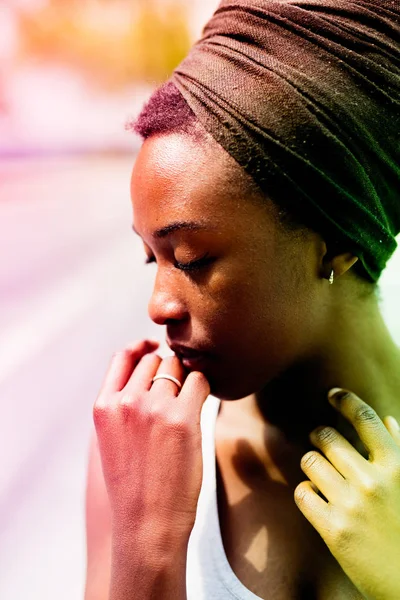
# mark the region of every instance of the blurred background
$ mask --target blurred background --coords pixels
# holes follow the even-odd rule
[[[92,408],[113,351],[147,335],[162,339],[162,334],[146,315],[153,270],[144,268],[144,252],[131,230],[129,178],[140,140],[123,128],[126,121],[135,116],[156,85],[164,81],[186,53],[219,2],[214,0],[4,0],[0,5],[0,390],[2,416],[0,423],[1,454],[0,485],[0,600],[83,600],[86,559],[84,509],[86,467],[92,422]],[[381,279],[383,315],[395,339],[400,345],[400,257],[397,251]]]
[[[0,600],[83,600],[86,560],[84,507],[87,460],[92,421],[92,408],[113,351],[146,336],[164,337],[147,316],[153,267],[144,268],[144,252],[131,229],[129,179],[140,140],[124,129],[125,122],[136,115],[154,88],[165,80],[182,59],[215,8],[218,1],[212,0],[0,0],[0,399],[3,416],[0,421],[1,458],[0,479]]]

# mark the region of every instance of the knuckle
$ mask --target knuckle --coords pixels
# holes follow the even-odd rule
[[[396,487],[400,487],[400,460],[396,460],[389,464],[387,468],[389,479]]]
[[[354,420],[357,422],[372,422],[376,420],[376,414],[374,410],[370,407],[368,406],[359,406],[355,411],[354,416]]]
[[[155,353],[147,353],[149,354],[145,354],[141,357],[140,361],[142,364],[145,363],[151,364],[160,359],[159,358]]]
[[[167,435],[184,437],[191,433],[191,425],[184,417],[179,410],[175,410],[156,403],[152,403],[145,409],[145,417],[148,427],[152,428],[153,427],[161,428],[169,434]]]
[[[146,419],[149,423],[155,423],[155,422],[159,421],[162,416],[162,412],[160,408],[157,404],[156,402],[151,402],[146,408],[144,412]]]
[[[319,429],[320,430],[314,432],[316,439],[320,442],[324,444],[329,444],[334,442],[338,439],[337,433],[333,428],[327,427],[323,427],[325,428]]]
[[[119,405],[122,407],[132,407],[132,406],[134,402],[134,396],[132,392],[122,392],[119,397]]]
[[[348,485],[347,487],[347,493],[343,495],[342,506],[343,513],[344,517],[350,521],[354,522],[363,511],[363,505],[362,498],[359,491],[350,490]]]
[[[202,372],[198,371],[192,371],[189,375],[189,376],[193,384],[201,386],[205,384],[203,383],[208,383],[206,378],[204,374]]]
[[[112,410],[111,406],[103,399],[99,398],[94,404],[92,412],[93,416],[94,424],[99,425],[107,421],[110,417]]]
[[[376,498],[383,496],[384,492],[384,487],[383,483],[380,479],[376,478],[372,478],[368,477],[363,479],[361,483],[362,492],[366,497],[371,499]]]
[[[191,427],[190,423],[186,421],[184,417],[177,411],[173,411],[168,414],[168,418],[167,423],[169,428],[175,433],[182,437],[190,436],[191,432]]]
[[[128,418],[138,414],[140,410],[140,401],[144,396],[141,394],[134,394],[133,392],[125,393],[120,394],[119,400],[117,406],[118,413],[124,417]]]
[[[93,412],[96,412],[103,413],[109,409],[110,403],[109,399],[103,394],[100,393],[96,399],[93,406]]]
[[[133,407],[134,409],[132,395],[130,394],[124,393],[126,394],[121,395],[118,405],[118,411],[123,415],[128,415],[133,412]]]
[[[163,366],[169,366],[174,367],[178,366],[179,367],[181,363],[180,362],[177,356],[173,355],[175,356],[168,356],[166,357],[162,360]]]
[[[311,469],[317,466],[319,462],[320,458],[320,454],[315,451],[308,451],[302,458],[300,464],[302,469]]]
[[[330,535],[335,544],[336,548],[344,548],[348,547],[350,541],[352,536],[350,528],[348,524],[348,520],[344,514],[339,515],[341,516],[337,515],[331,522]]]
[[[294,496],[297,503],[300,504],[305,502],[309,496],[309,491],[307,487],[304,482],[301,482],[295,489]]]
[[[162,428],[169,427],[169,416],[165,406],[161,403],[156,402],[152,401],[144,408],[143,415],[148,428],[152,428],[157,427],[157,428],[161,427]]]
[[[198,392],[202,395],[204,395],[208,396],[211,392],[210,384],[206,376],[201,372],[192,372],[194,387],[197,388]]]

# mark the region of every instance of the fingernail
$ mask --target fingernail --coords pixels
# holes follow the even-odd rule
[[[394,428],[398,431],[400,431],[400,426],[397,420],[392,416],[388,416],[387,419],[390,420],[391,423]]]
[[[328,396],[328,400],[332,402],[339,402],[341,399],[350,394],[350,392],[341,388],[336,388],[329,389]]]

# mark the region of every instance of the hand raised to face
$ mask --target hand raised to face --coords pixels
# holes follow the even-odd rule
[[[186,376],[183,366],[175,355],[163,359],[154,352],[158,344],[142,341],[114,355],[104,382],[93,409],[93,413],[104,477],[110,502],[114,531],[121,535],[141,535],[158,540],[166,536],[172,540],[188,536],[194,524],[202,477],[201,430],[200,425],[201,408],[209,393],[209,385],[203,374],[195,371]],[[181,388],[172,380],[163,378],[152,380],[158,375],[165,373],[183,384]]]

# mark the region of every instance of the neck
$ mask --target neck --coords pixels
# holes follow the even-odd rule
[[[310,432],[319,425],[330,425],[339,431],[365,456],[365,450],[352,426],[328,403],[327,393],[331,387],[343,387],[355,393],[375,410],[381,419],[390,414],[400,422],[400,350],[394,342],[384,322],[376,300],[360,309],[348,307],[336,312],[329,326],[325,328],[321,341],[310,355],[287,370],[258,393],[239,401],[242,414],[257,420],[268,428],[278,430],[289,443],[299,444],[304,450],[313,448],[308,438]]]

